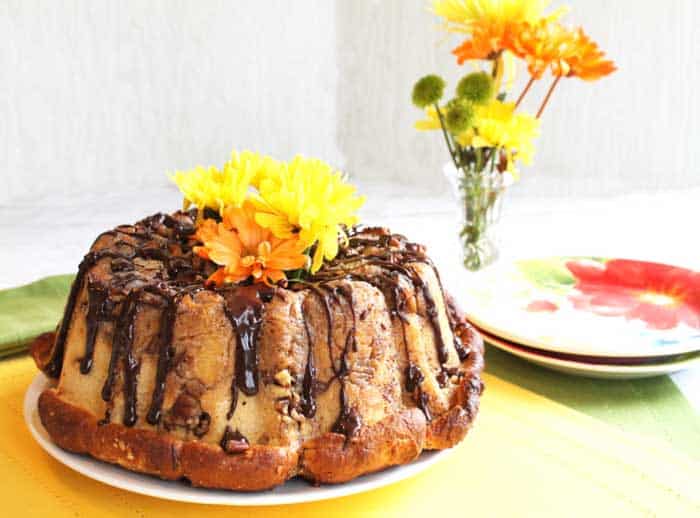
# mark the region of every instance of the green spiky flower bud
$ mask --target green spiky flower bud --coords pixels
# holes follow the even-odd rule
[[[468,100],[476,104],[484,104],[490,100],[493,94],[494,86],[494,82],[491,76],[485,72],[474,72],[463,77],[459,82],[456,89],[458,97]]]
[[[440,76],[434,75],[427,75],[417,81],[413,88],[412,95],[412,103],[419,108],[424,108],[427,106],[437,103],[443,96],[445,86],[445,82]]]
[[[472,104],[467,100],[459,98],[455,98],[448,103],[446,108],[447,112],[445,116],[445,124],[448,130],[454,134],[459,134],[465,131],[471,127],[474,117],[474,109]]]

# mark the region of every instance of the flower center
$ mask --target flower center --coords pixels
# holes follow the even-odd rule
[[[255,264],[260,262],[260,258],[253,255],[249,255],[241,258],[241,260],[240,264],[244,267],[250,267],[255,265]]]
[[[673,306],[678,305],[680,301],[675,297],[665,294],[656,292],[648,291],[649,292],[644,292],[639,295],[639,299],[643,302],[659,306]]]

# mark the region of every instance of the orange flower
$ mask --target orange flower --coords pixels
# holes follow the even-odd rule
[[[472,23],[470,27],[470,38],[465,41],[451,52],[457,57],[458,64],[462,65],[466,61],[474,59],[493,59],[499,55],[507,46],[507,42],[512,38],[512,30],[518,25],[510,23],[493,23],[489,20],[477,20]]]
[[[544,19],[536,24],[522,24],[519,31],[508,43],[509,50],[514,54],[524,60],[528,67],[528,71],[533,78],[540,79],[544,73],[555,61],[561,57],[560,39],[561,25],[549,23]]]
[[[598,45],[594,42],[580,28],[573,31],[565,31],[566,35],[563,45],[565,49],[562,57],[558,62],[554,62],[552,68],[554,75],[561,75],[569,77],[577,77],[587,81],[593,81],[610,74],[617,69],[611,60],[604,59],[605,53],[599,49]],[[566,64],[559,69],[561,63]]]
[[[543,14],[551,0],[434,0],[433,5],[434,12],[445,19],[447,31],[465,33],[469,38],[452,52],[461,64],[468,60],[496,59],[505,50],[509,49],[509,43],[526,23],[535,23],[539,20],[553,21],[560,18],[568,9],[564,7],[555,10],[549,14]]]
[[[196,254],[221,266],[213,273],[206,282],[218,285],[243,281],[252,276],[254,282],[262,282],[271,285],[285,278],[284,271],[302,268],[307,262],[307,256],[303,254],[306,245],[297,238],[285,239],[276,238],[270,231],[259,226],[255,221],[255,210],[251,204],[245,203],[242,208],[229,207],[224,210],[222,222],[218,223],[211,219],[204,220],[197,229],[196,238],[204,244],[193,249]]]
[[[542,20],[536,24],[522,24],[520,30],[513,32],[514,36],[508,43],[509,50],[526,61],[529,73],[536,79],[540,79],[548,67],[554,76],[565,77],[578,77],[584,80],[590,81],[598,79],[615,71],[616,67],[612,61],[604,59],[604,54],[592,40],[585,34],[581,28],[570,30],[557,23],[553,23],[547,20]]]

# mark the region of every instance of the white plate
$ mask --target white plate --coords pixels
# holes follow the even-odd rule
[[[586,356],[613,357],[659,357],[700,351],[700,273],[673,266],[634,260],[575,257],[549,257],[534,259],[523,259],[494,266],[470,277],[460,298],[469,319],[481,329],[511,342],[539,349]]]
[[[596,364],[555,358],[524,349],[480,330],[480,334],[488,344],[548,369],[574,375],[596,378],[609,379],[630,379],[650,377],[669,374],[690,368],[700,366],[700,354],[690,358],[673,362],[667,362],[655,364],[633,365],[616,365]]]
[[[360,493],[392,484],[416,475],[447,456],[452,450],[425,452],[414,462],[365,476],[343,484],[315,487],[300,479],[294,479],[272,490],[252,493],[247,493],[191,487],[181,482],[162,480],[158,478],[129,471],[120,467],[99,461],[87,456],[68,452],[55,445],[40,421],[37,409],[37,401],[42,391],[52,384],[43,374],[39,374],[28,388],[24,402],[24,417],[30,431],[41,447],[57,460],[68,467],[88,477],[109,485],[132,492],[165,499],[193,503],[244,506],[254,506],[291,504],[324,500]]]

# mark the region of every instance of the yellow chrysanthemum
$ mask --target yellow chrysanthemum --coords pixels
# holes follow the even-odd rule
[[[233,151],[230,159],[224,166],[224,173],[229,179],[224,184],[232,186],[229,191],[224,192],[225,197],[229,196],[234,197],[237,202],[232,205],[241,206],[247,192],[247,188],[241,197],[240,187],[247,182],[249,186],[257,187],[262,178],[267,176],[276,174],[281,166],[280,162],[270,157],[249,151],[245,151],[241,152]],[[238,188],[234,187],[238,184]]]
[[[222,175],[220,171],[214,166],[207,168],[198,166],[193,169],[188,171],[177,171],[171,176],[171,180],[178,186],[184,197],[184,208],[187,208],[191,203],[201,208],[209,207],[218,208],[217,200],[221,189]]]
[[[249,187],[254,186],[259,182],[261,178],[280,167],[278,162],[269,157],[248,151],[239,152],[233,151],[230,160],[225,163],[221,171],[213,165],[208,168],[199,166],[189,171],[177,171],[171,178],[178,186],[185,198],[185,207],[193,204],[201,209],[210,208],[221,213],[225,206],[240,207],[249,192]]]
[[[296,156],[290,163],[283,165],[276,174],[263,176],[258,185],[259,194],[252,199],[257,211],[255,218],[258,224],[271,230],[276,237],[286,239],[297,235],[308,247],[317,244],[311,267],[312,273],[318,271],[324,259],[331,260],[337,255],[339,238],[345,237],[341,225],[351,226],[358,222],[357,211],[364,202],[364,197],[357,197],[355,187],[345,182],[344,176],[323,161]]]
[[[422,131],[437,130],[441,129],[441,125],[437,111],[434,105],[429,105],[424,110],[426,118],[422,120],[416,121],[415,128]]]
[[[472,146],[477,148],[490,147],[505,149],[508,160],[508,170],[515,173],[514,162],[516,158],[526,164],[531,164],[535,151],[534,140],[539,134],[540,123],[538,119],[523,113],[515,113],[515,103],[505,103],[494,99],[488,105],[476,107],[474,130],[469,130],[456,138],[461,146]]]
[[[435,14],[445,19],[448,30],[455,32],[471,33],[474,24],[486,24],[502,28],[509,24],[523,22],[535,23],[541,17],[544,9],[550,4],[552,0],[433,0],[432,9]]]

